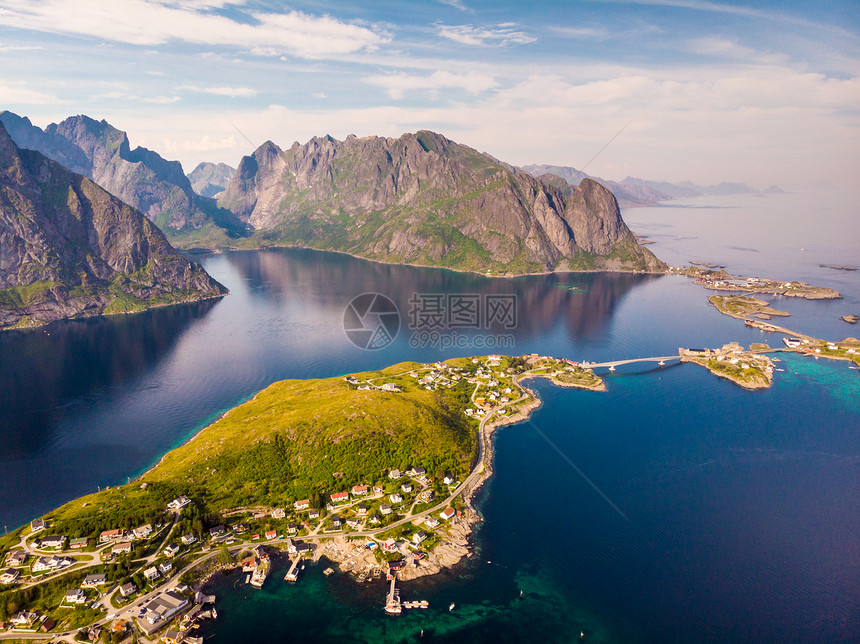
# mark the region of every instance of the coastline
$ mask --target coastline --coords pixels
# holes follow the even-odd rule
[[[509,279],[532,276],[544,276],[556,274],[624,273],[629,274],[656,275],[668,274],[670,266],[666,265],[662,270],[628,270],[608,268],[552,270],[520,273],[489,273],[476,270],[408,262],[398,262],[375,258],[371,258],[346,251],[316,248],[299,244],[271,244],[252,247],[230,246],[213,248],[191,247],[177,247],[181,252],[201,254],[210,253],[221,253],[231,251],[246,251],[250,252],[273,249],[289,248],[307,250],[324,253],[334,253],[365,261],[391,266],[400,266],[442,270],[477,275],[488,278],[502,278]],[[637,246],[644,247],[641,243],[637,242]]]

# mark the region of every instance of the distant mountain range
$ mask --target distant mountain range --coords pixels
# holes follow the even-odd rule
[[[202,163],[186,177],[180,164],[142,147],[131,149],[126,133],[105,122],[78,115],[40,129],[24,117],[3,111],[0,118],[19,147],[35,150],[92,180],[144,214],[181,247],[254,247],[290,245],[345,252],[374,260],[507,274],[563,270],[659,270],[664,265],[638,243],[622,220],[617,201],[609,190],[589,179],[574,188],[551,180],[539,181],[526,172],[427,130],[394,138],[349,136],[344,142],[322,136],[283,151],[270,141],[242,160],[236,170],[225,164]]]
[[[521,168],[534,176],[552,174],[560,177],[575,187],[583,178],[590,178],[608,187],[615,195],[623,207],[656,205],[657,203],[674,199],[711,195],[756,194],[778,194],[784,191],[777,186],[772,186],[763,191],[751,187],[745,183],[732,183],[724,182],[719,184],[706,186],[698,185],[688,181],[673,183],[662,181],[651,181],[629,177],[619,182],[593,177],[569,166],[534,164]]]
[[[227,291],[198,265],[188,260],[173,249],[159,229],[139,212],[80,174],[71,171],[37,151],[19,149],[0,123],[0,328],[33,326],[64,318],[135,311],[172,303],[218,297]],[[69,147],[69,163],[86,163]]]
[[[166,160],[157,153],[142,147],[130,148],[127,134],[104,121],[98,121],[83,115],[72,116],[57,124],[50,124],[44,130],[32,124],[28,119],[5,110],[0,115],[0,120],[19,148],[38,151],[76,173],[84,175],[115,196],[137,209],[174,239],[182,235],[204,239],[208,234],[219,241],[226,241],[225,235],[241,231],[242,227],[228,212],[218,210],[215,201],[195,193],[179,162]]]
[[[224,191],[227,185],[235,172],[235,168],[223,163],[202,162],[190,173],[187,176],[195,193],[204,197],[215,197]]]
[[[255,245],[298,245],[317,249],[340,251],[375,260],[507,274],[560,270],[660,270],[664,265],[638,243],[621,218],[617,202],[611,192],[592,180],[583,181],[576,190],[560,190],[492,157],[426,130],[394,138],[348,136],[343,142],[327,136],[282,150],[269,140],[243,159],[217,203],[254,230],[248,241]]]

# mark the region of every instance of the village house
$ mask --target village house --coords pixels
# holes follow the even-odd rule
[[[394,493],[389,496],[390,500],[393,504],[397,504],[402,502],[403,498],[400,494]]]
[[[69,543],[69,549],[81,549],[86,548],[89,542],[89,538],[85,537],[79,538],[71,539]]]
[[[38,532],[47,528],[47,523],[42,519],[37,519],[32,521],[30,525],[32,534]]]
[[[377,486],[373,486],[372,490],[374,495],[376,496],[380,496],[382,495],[384,491],[384,487],[380,485],[375,485]]]
[[[113,545],[111,549],[111,554],[116,555],[126,553],[131,553],[132,549],[130,542],[125,542],[119,543]]]
[[[168,591],[158,595],[144,606],[146,620],[153,625],[159,622],[168,620],[175,616],[180,610],[189,604],[189,600],[182,596]]]
[[[28,552],[21,550],[14,550],[10,551],[7,557],[7,564],[11,566],[19,566],[23,565],[26,561],[28,557]]]
[[[423,502],[430,502],[434,497],[434,493],[431,489],[426,489],[419,494],[418,499]]]
[[[365,515],[368,511],[369,507],[366,504],[362,503],[357,506],[356,510],[357,514],[361,515]]]
[[[39,617],[37,613],[25,610],[22,610],[14,615],[11,619],[11,623],[15,626],[22,628],[31,627]]]
[[[384,504],[380,506],[380,512],[383,516],[388,515],[392,513],[392,508],[390,505]]]
[[[287,532],[290,534],[295,535],[298,531],[299,528],[297,524],[291,523],[287,525]]]
[[[371,525],[377,525],[381,523],[381,517],[375,514],[369,517],[369,521]]]
[[[383,551],[388,552],[396,552],[397,548],[396,541],[392,538],[390,538],[383,542],[382,541],[381,547]]]
[[[0,584],[11,584],[16,582],[20,576],[20,571],[13,568],[9,568],[3,572],[0,576]]]
[[[116,529],[103,531],[100,535],[99,539],[99,543],[107,543],[112,541],[116,541],[124,538],[125,534],[125,530],[120,528]]]
[[[429,537],[426,533],[422,531],[418,531],[420,532],[415,533],[412,538],[412,542],[416,545],[418,545],[425,541]]]
[[[310,519],[314,519],[319,518],[320,514],[320,511],[315,509],[311,509],[308,513],[308,518]]]
[[[126,598],[135,593],[137,589],[134,583],[130,582],[124,584],[120,587],[119,591],[122,597]]]
[[[226,533],[226,527],[222,524],[209,529],[209,533],[211,538],[216,538]]]
[[[283,508],[275,508],[272,513],[272,517],[275,519],[284,519],[286,515],[285,509]]]
[[[173,564],[168,561],[159,564],[158,568],[162,575],[167,576],[171,572],[173,568]]]
[[[87,588],[96,587],[100,585],[108,584],[108,579],[106,573],[97,573],[95,574],[91,574],[86,576],[82,582],[81,585],[82,588]]]
[[[84,604],[87,600],[84,591],[79,588],[66,591],[64,598],[64,603],[69,604]]]
[[[334,515],[331,519],[331,523],[334,528],[339,529],[340,529],[342,525],[342,521],[340,517]]]
[[[180,539],[183,544],[187,546],[192,544],[197,541],[196,535],[190,533],[185,535]]]
[[[402,476],[400,471],[396,469],[389,471],[389,478],[394,479],[394,480],[398,479]]]
[[[382,390],[390,392],[399,392],[401,391],[397,386],[395,383],[384,383],[381,387]]]
[[[266,532],[264,536],[266,540],[272,540],[276,539],[277,535],[277,531],[273,530],[271,530]]]
[[[160,576],[159,572],[155,566],[152,566],[144,570],[143,574],[147,581],[152,582]]]
[[[341,502],[348,501],[350,497],[348,492],[342,492],[338,493],[331,494],[331,499],[333,503],[337,503]]]
[[[434,528],[440,525],[440,521],[434,517],[432,516],[428,516],[425,520],[425,525],[429,528]]]
[[[368,494],[368,486],[364,485],[357,485],[352,488],[352,494],[355,496],[362,496]]]
[[[175,556],[179,552],[180,548],[179,544],[171,543],[163,549],[163,553],[166,557],[171,558]]]
[[[360,520],[354,517],[349,517],[346,522],[348,527],[350,527],[354,529],[358,528],[360,524]]]
[[[297,510],[301,510],[308,509],[310,505],[309,499],[305,499],[303,500],[299,500],[294,503],[294,508]]]
[[[151,524],[145,524],[134,529],[133,534],[136,539],[144,539],[148,537],[152,534],[153,530]]]
[[[32,573],[40,572],[52,570],[60,570],[74,564],[75,560],[69,557],[58,557],[56,554],[49,557],[45,556],[38,557],[32,566]]]
[[[412,492],[413,488],[412,484],[410,483],[405,483],[401,485],[401,489],[404,493],[408,493]]]
[[[239,523],[233,526],[233,531],[238,534],[246,533],[250,529],[250,524],[246,523]]]
[[[66,536],[58,535],[54,535],[45,537],[41,541],[40,549],[63,549],[67,540]]]
[[[191,502],[187,496],[183,495],[168,503],[168,509],[176,510],[180,510],[186,506]]]
[[[447,507],[440,513],[440,517],[444,520],[448,521],[456,515],[456,511],[451,507]]]

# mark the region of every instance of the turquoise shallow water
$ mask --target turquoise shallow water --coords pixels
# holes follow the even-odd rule
[[[208,632],[216,642],[277,641],[417,641],[423,628],[425,641],[573,641],[640,642],[739,641],[856,641],[860,632],[860,378],[846,363],[786,357],[772,390],[748,393],[691,365],[648,371],[628,366],[609,378],[607,393],[577,392],[535,383],[545,403],[529,423],[498,432],[496,475],[482,493],[484,522],[476,537],[477,555],[465,565],[433,579],[409,584],[402,595],[431,600],[432,609],[392,619],[380,612],[384,590],[309,569],[295,587],[280,582],[275,574],[262,592],[232,588],[232,578],[218,581],[220,619]],[[200,256],[207,269],[232,290],[226,299],[127,316],[61,323],[34,331],[0,334],[0,520],[11,528],[99,485],[123,483],[217,416],[272,382],[283,378],[330,376],[380,367],[407,359],[427,361],[487,351],[411,346],[407,328],[385,349],[368,353],[351,345],[342,328],[344,306],[357,294],[373,290],[390,296],[405,313],[412,293],[470,293],[516,295],[519,316],[510,353],[538,352],[587,361],[673,354],[677,348],[780,340],[746,328],[707,306],[707,293],[684,278],[619,275],[559,275],[500,280],[436,270],[379,265],[337,255],[286,249]],[[652,248],[661,256],[720,261],[723,253],[747,271],[765,275],[791,275],[838,288],[846,297],[836,302],[779,302],[792,313],[791,323],[836,339],[857,331],[837,319],[860,304],[860,274],[818,269],[818,262],[858,263],[855,228],[839,219],[805,233],[813,256],[787,246],[785,227],[804,213],[784,211],[794,202],[785,199],[770,209],[756,206],[753,232],[762,231],[757,253],[742,249],[731,237],[749,204],[733,203],[728,227],[696,210],[641,209],[629,217],[637,232],[650,225],[663,232]],[[807,236],[829,230],[839,241],[829,257],[825,241]],[[691,241],[686,234],[697,226],[707,232]]]

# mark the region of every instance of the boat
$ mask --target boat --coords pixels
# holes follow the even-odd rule
[[[325,576],[329,576],[334,573],[334,570],[330,567],[323,571],[323,573]]]
[[[452,602],[449,607],[449,612],[453,611],[455,607],[455,603]]]
[[[251,577],[250,585],[251,585],[257,588],[261,588],[265,582],[268,574],[268,565],[262,564],[256,568]]]
[[[212,620],[217,619],[217,611],[213,605],[213,607],[211,611],[211,618],[214,619]]]

